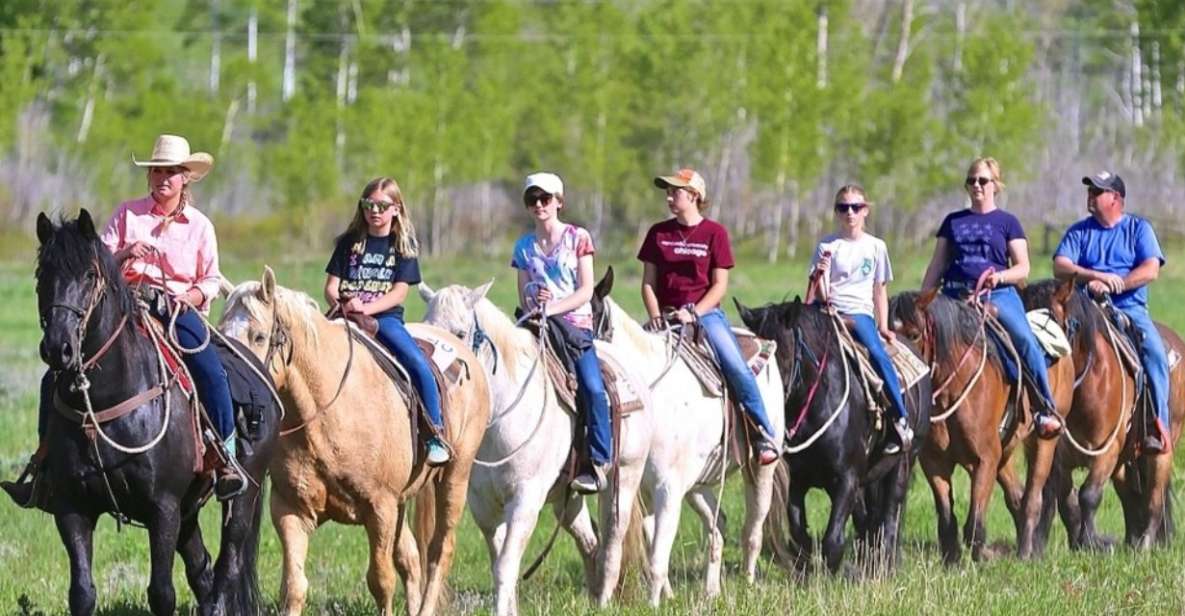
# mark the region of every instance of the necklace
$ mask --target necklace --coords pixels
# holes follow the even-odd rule
[[[566,225],[562,227],[557,235],[555,240],[553,240],[550,234],[544,235],[536,234],[536,243],[544,254],[549,254],[562,237],[566,229]]]
[[[686,233],[684,233],[676,227],[676,232],[679,236],[682,244],[686,245],[689,239],[695,234],[699,227],[701,223],[697,223],[696,225],[690,227],[689,231]]]

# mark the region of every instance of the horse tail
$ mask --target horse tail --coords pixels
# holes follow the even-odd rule
[[[258,556],[264,499],[264,492],[262,484],[256,495],[250,514],[250,523],[240,549],[241,553],[240,573],[237,577],[237,588],[234,589],[231,614],[261,614],[261,595],[258,577]]]
[[[421,586],[419,590],[421,594],[427,589],[429,570],[429,553],[436,530],[437,514],[437,496],[440,491],[439,483],[442,479],[439,475],[429,476],[416,496],[414,502],[414,518],[413,535],[416,539],[421,569]],[[444,609],[449,593],[446,579],[437,604],[438,609]]]
[[[792,536],[790,532],[789,518],[786,506],[789,497],[790,477],[788,462],[783,458],[778,461],[773,477],[772,506],[765,522],[766,545],[770,546],[776,561],[783,566],[789,568],[794,566],[795,560]]]
[[[648,588],[652,582],[650,575],[651,567],[649,545],[645,538],[644,525],[646,513],[640,494],[635,495],[623,544],[622,570],[626,573],[620,577],[619,590],[623,596],[632,595],[643,596],[644,589]]]

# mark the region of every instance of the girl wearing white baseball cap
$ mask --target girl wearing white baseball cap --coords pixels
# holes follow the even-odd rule
[[[594,493],[606,488],[613,448],[608,402],[594,344],[591,299],[594,286],[594,244],[588,231],[578,226],[561,222],[559,214],[564,205],[563,182],[556,174],[535,172],[526,178],[523,194],[524,204],[534,223],[534,229],[520,237],[514,246],[511,266],[518,271],[518,286],[521,308],[526,311],[537,311],[548,320],[548,327],[562,342],[573,362],[577,378],[579,403],[586,414],[587,437],[591,467],[583,469],[570,484],[572,489],[581,493]]]

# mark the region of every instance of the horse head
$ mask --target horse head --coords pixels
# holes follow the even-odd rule
[[[898,294],[891,298],[889,306],[889,314],[890,328],[898,335],[912,342],[920,347],[926,330],[927,316],[926,311],[937,295],[936,289],[924,292],[909,291]]]
[[[613,286],[615,277],[613,267],[609,266],[601,280],[596,283],[590,302],[594,327],[594,338],[612,342],[613,332],[612,324],[606,313],[605,299],[609,296]]]
[[[244,281],[229,293],[218,328],[222,333],[243,343],[269,370],[278,388],[283,387],[287,368],[291,363],[296,345],[293,337],[315,338],[315,325],[322,318],[316,302],[304,294],[295,292],[278,285],[273,270],[266,265],[259,281]]]
[[[42,212],[37,218],[37,236],[40,243],[37,256],[36,289],[43,338],[40,347],[42,359],[54,370],[81,369],[85,351],[104,344],[104,330],[115,327],[115,317],[131,313],[133,306],[130,292],[119,273],[111,253],[100,241],[89,212],[83,209],[77,219],[55,224]],[[120,305],[110,308],[104,300],[109,297],[115,297]]]
[[[474,289],[470,289],[462,285],[450,285],[438,291],[432,289],[427,283],[421,282],[419,286],[419,294],[428,306],[423,321],[446,330],[471,345],[475,344],[473,338],[477,323],[476,311],[479,304],[486,296],[494,281],[492,280]]]
[[[804,305],[800,297],[796,296],[793,301],[767,305],[756,308],[750,308],[742,304],[740,300],[734,297],[734,303],[744,324],[759,337],[774,340],[778,346],[777,358],[779,370],[786,380],[784,385],[789,392],[800,375],[798,368],[799,353],[798,344],[800,337],[798,328]]]

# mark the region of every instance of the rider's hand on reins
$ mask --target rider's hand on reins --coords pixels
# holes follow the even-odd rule
[[[643,330],[650,332],[658,332],[664,330],[666,327],[666,318],[661,315],[650,318],[647,322],[643,324]]]

